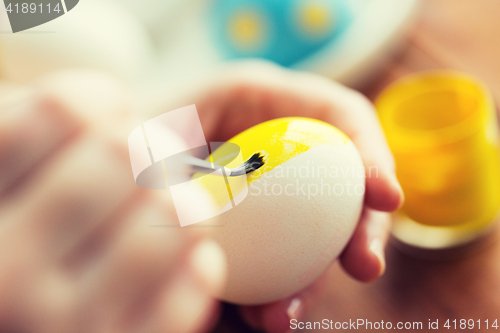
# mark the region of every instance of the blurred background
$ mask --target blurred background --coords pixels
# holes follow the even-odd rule
[[[94,68],[110,72],[136,86],[154,81],[175,81],[183,77],[195,75],[228,61],[252,58],[265,59],[287,67],[314,72],[354,86],[365,82],[374,75],[398,44],[415,18],[418,0],[393,1],[389,0],[252,0],[171,0],[167,1],[149,0],[85,0],[78,4],[78,10],[72,10],[54,20],[37,27],[13,34],[7,33],[10,29],[6,12],[2,10],[0,42],[2,49],[0,68],[3,77],[17,81],[29,81],[46,72],[57,69],[79,66]]]
[[[496,0],[251,0],[115,0],[82,0],[76,9],[51,22],[16,34],[9,33],[9,23],[4,9],[0,18],[0,76],[3,81],[28,82],[54,70],[77,67],[93,68],[111,73],[139,91],[158,84],[170,84],[193,77],[231,61],[250,58],[263,58],[289,68],[314,72],[356,88],[373,100],[391,83],[414,72],[436,69],[453,69],[475,76],[489,88],[497,105],[500,95],[500,2]],[[340,322],[360,318],[371,321],[422,321],[426,325],[428,320],[444,322],[448,319],[500,320],[500,246],[497,229],[479,242],[454,251],[453,255],[438,253],[427,254],[424,261],[388,246],[387,273],[374,283],[364,285],[352,280],[335,263],[328,272],[329,286],[306,320],[319,321],[325,318]],[[253,332],[239,320],[236,307],[225,304],[222,317],[214,332],[231,333]]]

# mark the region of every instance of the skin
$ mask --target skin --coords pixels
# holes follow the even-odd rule
[[[44,78],[29,88],[2,84],[0,91],[0,332],[197,332],[214,323],[217,302],[209,295],[223,285],[224,259],[221,250],[212,242],[203,239],[191,230],[152,228],[148,225],[177,224],[177,217],[167,191],[148,191],[135,186],[128,155],[127,139],[134,123],[128,116],[128,92],[106,76],[83,72],[59,74]]]
[[[142,190],[134,184],[128,156],[127,137],[131,130],[154,115],[195,103],[208,141],[223,141],[262,121],[285,116],[307,116],[330,122],[348,135],[358,147],[367,168],[376,166],[379,176],[368,177],[364,212],[354,236],[339,259],[345,270],[359,281],[371,281],[383,273],[385,266],[383,250],[390,230],[387,212],[397,209],[403,203],[403,195],[394,174],[394,163],[371,105],[363,96],[330,81],[310,74],[289,72],[265,63],[248,63],[230,66],[205,80],[199,79],[197,85],[179,86],[165,97],[165,86],[158,96],[153,93],[146,97],[147,102],[135,101],[141,111],[137,117],[131,116],[131,93],[112,80],[100,74],[81,72],[58,73],[44,78],[28,87],[0,85],[0,315],[1,331],[50,332],[177,332],[184,333],[208,331],[217,319],[217,303],[210,295],[224,285],[224,257],[218,247],[191,228],[161,230],[144,226],[178,223],[168,191]],[[327,282],[323,275],[314,284],[291,298],[263,306],[242,308],[242,313],[250,325],[271,332],[287,332],[290,318],[302,319]],[[210,203],[204,192],[194,190],[193,194]],[[189,133],[181,134],[188,141]]]
[[[163,100],[160,104],[169,106],[168,110],[196,103],[207,141],[225,141],[244,130],[262,122],[275,118],[295,116],[311,117],[328,122],[340,129],[354,142],[362,157],[367,171],[365,203],[363,213],[353,237],[339,258],[344,270],[354,278],[363,282],[370,282],[381,276],[385,269],[384,251],[390,231],[390,219],[387,213],[398,209],[404,203],[404,196],[395,174],[395,164],[372,105],[365,97],[357,92],[332,81],[312,74],[288,71],[268,63],[258,62],[247,62],[232,65],[216,73],[208,73],[207,79],[195,87],[191,81],[188,89],[180,88],[171,95],[180,96],[178,102]],[[261,306],[242,307],[241,311],[248,324],[254,328],[273,333],[288,332],[290,319],[296,319],[300,321],[322,293],[322,285],[328,282],[321,276],[318,281],[303,291],[285,300]]]

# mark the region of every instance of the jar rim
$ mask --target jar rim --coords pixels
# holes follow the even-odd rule
[[[398,147],[402,149],[417,148],[428,148],[445,145],[460,141],[478,132],[483,128],[488,116],[494,109],[493,99],[488,89],[481,81],[474,77],[460,72],[449,70],[434,70],[415,73],[397,80],[388,86],[375,101],[375,105],[380,120],[388,141],[393,149]],[[477,105],[474,110],[458,121],[445,126],[433,129],[416,129],[406,127],[395,121],[395,114],[403,103],[428,93],[453,92],[477,100]]]

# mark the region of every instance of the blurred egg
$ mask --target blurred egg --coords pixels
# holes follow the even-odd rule
[[[304,118],[281,118],[262,123],[243,132],[230,140],[213,153],[214,163],[223,164],[231,153],[233,144],[239,145],[244,161],[258,152],[264,159],[264,166],[248,175],[248,181],[241,186],[235,178],[227,178],[233,200],[229,201],[222,191],[215,190],[220,180],[219,176],[206,175],[198,179],[201,185],[211,192],[219,209],[226,212],[213,219],[197,224],[219,243],[226,253],[228,265],[228,279],[226,289],[217,297],[228,302],[248,305],[269,303],[288,297],[301,290],[314,281],[343,250],[353,233],[362,210],[365,187],[365,170],[359,153],[347,136],[333,126],[320,121]],[[238,161],[233,161],[224,166],[233,168]]]
[[[81,2],[72,10],[54,20],[37,27],[21,32],[13,34],[5,33],[0,35],[0,74],[3,78],[23,82],[29,81],[51,71],[68,68],[77,67],[101,70],[128,81],[133,81],[142,78],[154,63],[154,56],[151,42],[145,29],[138,19],[126,9],[115,2],[103,0],[87,0]]]
[[[170,30],[169,28],[174,28],[168,24],[175,19],[175,15],[191,0],[170,0],[166,1],[150,0],[116,0],[122,5],[132,11],[149,30],[154,35],[160,35],[167,32],[165,29]]]
[[[338,37],[347,27],[351,20],[351,14],[348,7],[343,1],[327,0],[220,0],[215,3],[212,11],[214,32],[215,38],[218,42],[226,58],[262,57],[285,66],[290,66],[314,53]]]

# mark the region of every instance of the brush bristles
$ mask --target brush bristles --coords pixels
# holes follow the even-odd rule
[[[257,154],[252,155],[250,159],[248,159],[245,163],[245,170],[246,174],[250,173],[257,170],[263,166],[264,164],[264,157],[259,153],[255,153]]]

